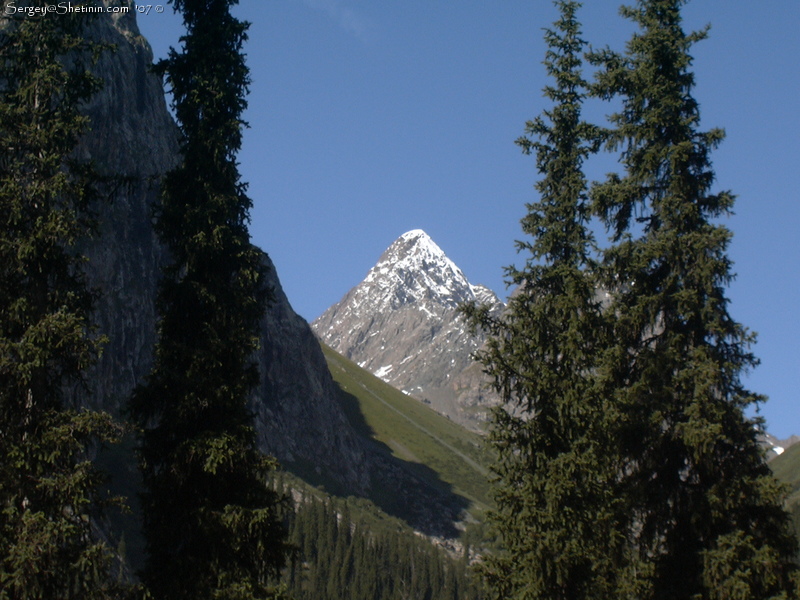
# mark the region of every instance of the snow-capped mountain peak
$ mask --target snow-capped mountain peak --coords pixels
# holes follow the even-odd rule
[[[377,289],[371,289],[369,295],[375,299],[382,295],[382,299],[376,307],[381,310],[394,309],[406,304],[428,302],[454,308],[464,302],[478,300],[479,291],[472,286],[459,268],[451,261],[437,244],[422,229],[415,229],[402,235],[390,245],[367,275],[361,285],[375,284]],[[487,289],[480,285],[480,296],[485,297]]]
[[[463,273],[424,231],[416,229],[403,234],[390,245],[362,282],[350,290],[340,302],[332,306],[311,325],[325,343],[389,383],[429,403],[437,410],[459,421],[474,419],[479,411],[464,412],[464,406],[485,402],[480,387],[467,399],[468,388],[459,377],[474,365],[471,355],[484,341],[472,335],[458,309],[461,304],[472,301],[501,308],[502,304],[494,293],[484,286],[472,285]]]

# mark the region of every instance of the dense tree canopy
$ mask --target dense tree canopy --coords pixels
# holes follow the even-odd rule
[[[90,445],[114,439],[120,432],[107,415],[76,408],[88,390],[85,372],[96,359],[102,341],[90,327],[93,296],[86,283],[76,245],[91,233],[92,222],[88,207],[97,194],[97,180],[90,166],[73,160],[73,152],[88,123],[78,110],[100,85],[87,69],[99,48],[82,37],[88,18],[69,15],[59,19],[16,18],[5,10],[0,19],[0,457],[0,598],[109,598],[116,593],[110,581],[110,553],[103,543],[94,540],[91,518],[97,514],[102,479],[86,454]]]
[[[505,315],[493,319],[485,309],[468,311],[493,337],[479,356],[507,404],[496,413],[491,440],[498,454],[495,521],[504,549],[483,568],[497,598],[779,598],[791,594],[796,544],[788,528],[780,488],[771,475],[758,442],[759,420],[748,418],[746,410],[762,398],[743,388],[741,374],[757,362],[748,349],[753,337],[728,314],[725,288],[732,278],[727,249],[731,233],[717,221],[734,205],[730,192],[712,192],[714,177],[709,156],[723,136],[721,130],[699,131],[699,106],[692,96],[691,46],[706,33],[685,34],[681,27],[681,0],[641,0],[621,13],[639,25],[625,52],[596,51],[590,57],[599,70],[589,94],[621,103],[602,135],[610,151],[619,151],[622,171],[591,187],[588,200],[581,166],[599,132],[580,121],[580,104],[587,94],[579,69],[583,52],[573,2],[558,2],[563,17],[546,36],[549,47],[545,63],[556,84],[544,90],[555,106],[527,126],[532,139],[520,140],[524,151],[535,151],[542,179],[537,185],[540,201],[530,206],[522,227],[531,239],[518,245],[531,255],[523,269],[509,269],[510,283],[517,286]],[[611,238],[595,249],[589,230],[591,217],[607,228]]]
[[[723,138],[722,130],[700,131],[698,102],[692,97],[691,46],[706,36],[706,30],[686,35],[681,26],[681,0],[641,0],[621,12],[639,26],[623,55],[603,50],[592,57],[601,67],[593,93],[603,98],[620,98],[622,109],[612,116],[611,148],[619,151],[624,172],[594,186],[591,193],[596,213],[612,233],[613,245],[604,252],[603,283],[611,292],[615,343],[604,356],[600,384],[619,409],[623,426],[621,476],[624,493],[629,502],[627,530],[631,549],[631,593],[652,597],[755,598],[777,597],[788,588],[794,545],[781,504],[781,494],[758,445],[758,421],[748,418],[744,411],[762,398],[743,388],[741,373],[757,363],[749,348],[753,337],[729,315],[725,288],[733,277],[726,251],[732,234],[717,220],[730,212],[735,197],[728,191],[713,192],[714,177],[709,154]]]
[[[146,491],[143,497],[144,525],[149,557],[142,578],[155,598],[266,598],[275,593],[272,583],[283,565],[286,548],[280,497],[266,484],[273,462],[258,452],[247,400],[259,378],[253,357],[258,344],[259,323],[267,298],[260,252],[250,244],[247,226],[250,203],[239,177],[235,156],[240,146],[248,73],[241,50],[248,25],[230,15],[231,0],[174,0],[186,26],[182,52],[173,51],[159,66],[171,89],[175,111],[182,134],[182,163],[165,178],[156,229],[173,257],[161,284],[158,305],[161,317],[155,365],[146,385],[138,389],[132,401],[132,413],[144,429],[140,453]]]
[[[494,318],[485,310],[469,310],[474,322],[487,329],[493,336],[479,356],[507,404],[496,411],[490,440],[497,453],[495,497],[498,507],[492,518],[501,536],[504,551],[486,561],[483,570],[497,598],[604,598],[614,587],[614,475],[613,449],[608,422],[613,416],[594,388],[591,375],[606,338],[596,277],[594,240],[589,228],[590,211],[582,165],[598,143],[600,131],[581,120],[581,108],[587,86],[580,73],[584,46],[576,16],[577,2],[557,2],[562,16],[545,35],[548,46],[545,64],[553,82],[543,93],[554,105],[526,126],[527,136],[516,141],[526,153],[534,153],[542,179],[535,185],[541,199],[530,205],[521,225],[528,238],[517,243],[519,251],[528,255],[524,267],[508,269],[509,283],[516,288],[503,315]]]
[[[410,598],[424,600],[476,600],[482,597],[477,584],[470,578],[468,557],[453,557],[427,539],[391,519],[374,517],[374,510],[363,500],[334,500],[303,496],[298,505],[291,524],[290,537],[297,551],[285,576],[290,595],[296,600],[392,600],[398,598]]]

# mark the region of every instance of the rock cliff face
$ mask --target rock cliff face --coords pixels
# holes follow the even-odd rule
[[[91,284],[99,291],[94,320],[99,332],[108,338],[101,361],[91,379],[94,394],[91,403],[117,413],[122,409],[131,391],[149,369],[156,336],[156,316],[154,302],[161,267],[167,258],[152,229],[151,210],[158,197],[159,177],[176,164],[178,153],[178,131],[167,110],[161,82],[149,72],[153,54],[137,28],[134,16],[130,15],[102,15],[94,19],[90,33],[96,40],[115,45],[114,52],[104,52],[94,70],[103,81],[103,87],[85,110],[91,121],[91,130],[80,147],[82,158],[91,160],[102,175],[125,178],[121,183],[111,185],[107,196],[96,208],[100,229],[85,251],[88,256],[87,270]]]
[[[471,284],[460,270],[423,230],[414,230],[404,234],[391,244],[362,282],[348,292],[341,301],[328,309],[311,325],[325,343],[390,384],[431,405],[435,410],[468,427],[478,429],[487,416],[487,408],[497,401],[479,367],[470,356],[484,341],[484,337],[472,335],[458,311],[459,304],[470,301],[493,305],[500,311],[503,305],[491,290],[483,286]]]
[[[376,468],[344,414],[338,401],[338,389],[331,377],[318,342],[307,322],[295,313],[282,290],[274,266],[269,262],[269,281],[276,299],[263,319],[259,363],[261,383],[253,403],[260,446],[266,451],[273,454],[288,466],[294,465],[307,472],[311,470],[321,481],[333,480],[352,494],[367,495],[372,484],[370,473]]]

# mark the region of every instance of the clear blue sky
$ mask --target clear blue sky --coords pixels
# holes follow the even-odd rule
[[[523,133],[524,123],[545,108],[542,28],[550,26],[557,13],[549,0],[243,0],[237,14],[252,23],[246,48],[252,79],[248,129],[240,156],[242,176],[255,203],[251,228],[254,241],[272,256],[286,292],[296,311],[311,321],[359,282],[394,238],[413,228],[425,229],[474,283],[482,283],[504,295],[503,267],[516,261],[513,241],[519,237],[524,203],[534,201],[535,163],[512,143]],[[781,438],[800,431],[800,318],[800,192],[800,3],[795,0],[694,0],[683,10],[687,30],[711,24],[710,38],[694,47],[696,86],[704,127],[724,127],[728,138],[712,156],[719,186],[738,195],[735,216],[725,221],[735,234],[730,251],[738,277],[729,291],[733,316],[760,336],[755,349],[763,364],[746,379],[750,388],[771,397],[762,409],[770,431]],[[633,27],[618,16],[616,0],[587,0],[580,14],[586,41],[621,50]],[[139,16],[139,25],[159,57],[179,41],[181,24],[168,5],[165,13]],[[586,113],[599,120],[611,110],[607,105],[591,105]],[[607,162],[588,174],[595,179],[614,166]]]

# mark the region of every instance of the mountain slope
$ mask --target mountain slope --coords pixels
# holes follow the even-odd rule
[[[349,291],[341,301],[331,307],[311,324],[319,337],[332,348],[390,384],[428,403],[438,412],[476,430],[486,417],[486,410],[495,400],[470,355],[485,341],[480,335],[474,337],[457,311],[460,304],[471,301],[493,304],[499,311],[503,305],[490,289],[469,282],[462,272],[423,230],[413,230],[402,235],[386,250],[362,282]]]
[[[769,464],[774,474],[781,482],[787,486],[788,496],[786,502],[786,506],[791,515],[795,532],[800,540],[800,443],[794,443],[783,452],[769,462]]]
[[[350,421],[362,436],[380,446],[396,460],[404,462],[407,469],[425,479],[432,480],[431,484],[464,496],[471,501],[473,508],[482,511],[489,506],[489,473],[481,436],[466,429],[392,387],[323,344],[322,349],[331,372],[341,391],[341,401]]]

